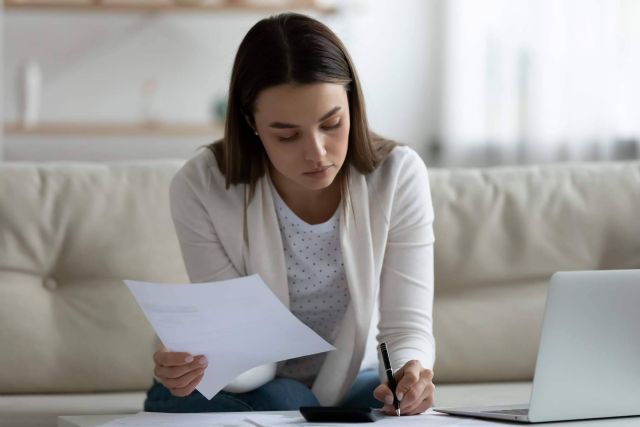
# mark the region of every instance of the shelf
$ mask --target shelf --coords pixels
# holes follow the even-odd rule
[[[49,122],[27,127],[19,123],[4,123],[4,135],[90,135],[94,136],[125,135],[172,135],[221,137],[225,131],[223,125],[203,123],[177,122],[173,123],[157,122],[144,123],[128,122],[87,122],[59,123]]]
[[[6,0],[4,4],[5,10],[34,10],[67,11],[87,11],[160,12],[210,12],[233,11],[258,12],[279,12],[289,10],[306,10],[324,13],[337,13],[337,7],[330,5],[322,4],[315,0],[262,1],[238,0],[220,0],[213,2],[206,0],[178,0],[172,1],[168,0],[134,0],[130,1],[122,0]]]

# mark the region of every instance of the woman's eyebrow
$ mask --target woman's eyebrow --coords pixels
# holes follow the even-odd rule
[[[279,129],[296,128],[300,126],[294,124],[278,122],[272,122],[269,126],[269,127]],[[322,122],[324,120],[328,118],[340,110],[342,108],[339,106],[335,106],[335,107],[321,117],[318,121],[318,122]]]

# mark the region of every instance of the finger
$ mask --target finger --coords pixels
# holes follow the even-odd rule
[[[433,383],[429,383],[425,389],[422,395],[417,399],[415,403],[404,408],[401,408],[402,413],[408,415],[421,413],[433,405],[434,397],[435,387]]]
[[[193,379],[193,380],[184,387],[180,388],[176,388],[171,390],[172,394],[179,397],[184,397],[190,395],[194,390],[204,375],[202,374]]]
[[[425,389],[427,385],[427,380],[421,379],[409,389],[405,392],[400,405],[400,409],[404,412],[407,408],[412,407],[424,400],[424,395]]]
[[[387,384],[380,384],[373,392],[375,398],[380,401],[390,405],[393,403],[393,395],[390,389]]]
[[[203,374],[206,368],[200,368],[196,370],[188,373],[178,378],[172,379],[166,379],[162,382],[167,388],[172,389],[177,389],[186,387],[193,379]]]
[[[391,405],[387,404],[385,404],[381,409],[384,414],[390,416],[396,416],[395,408]]]
[[[201,380],[203,376],[203,375],[197,377],[190,383],[185,387],[180,389],[175,389],[171,392],[175,395],[179,397],[184,397],[190,395],[195,389]]]
[[[168,367],[160,365],[159,367],[157,364],[154,370],[154,374],[157,378],[162,379],[172,379],[181,377],[187,373],[203,367],[208,367],[208,362],[205,356],[197,356],[191,363],[179,366]]]
[[[434,375],[433,370],[429,369],[422,369],[422,374],[424,374],[427,378],[429,381],[433,381],[433,379]]]
[[[396,387],[396,395],[401,402],[404,398],[405,394],[410,390],[413,385],[417,383],[420,379],[421,366],[419,362],[415,360],[411,360],[404,365],[401,369],[401,377],[398,378],[399,380]]]
[[[430,396],[426,399],[419,402],[417,404],[402,411],[402,415],[415,415],[423,413],[433,405],[433,397]]]
[[[431,389],[429,387],[432,383],[430,378],[432,378],[432,374],[429,370],[421,369],[418,382],[417,382],[406,392],[405,392],[401,402],[401,409],[407,408],[415,405],[423,400],[431,393]]]
[[[180,366],[185,364],[190,363],[194,360],[193,356],[189,353],[183,352],[177,352],[159,351],[155,353],[154,358],[156,364],[163,366]]]

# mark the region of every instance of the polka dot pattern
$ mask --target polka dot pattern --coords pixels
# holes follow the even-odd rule
[[[330,343],[334,341],[350,300],[341,252],[339,234],[339,207],[331,218],[324,223],[311,225],[300,219],[283,201],[276,189],[272,187],[273,195],[282,238],[287,270],[290,304],[290,310],[295,316]],[[313,382],[327,354],[322,353],[288,360],[280,363],[277,375],[295,379],[309,385]]]

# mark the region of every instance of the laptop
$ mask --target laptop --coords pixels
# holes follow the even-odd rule
[[[633,416],[640,416],[640,270],[601,270],[589,271],[557,272],[550,279],[533,383],[529,404],[502,406],[451,408],[433,408],[438,412],[473,417],[508,420],[528,423]]]

